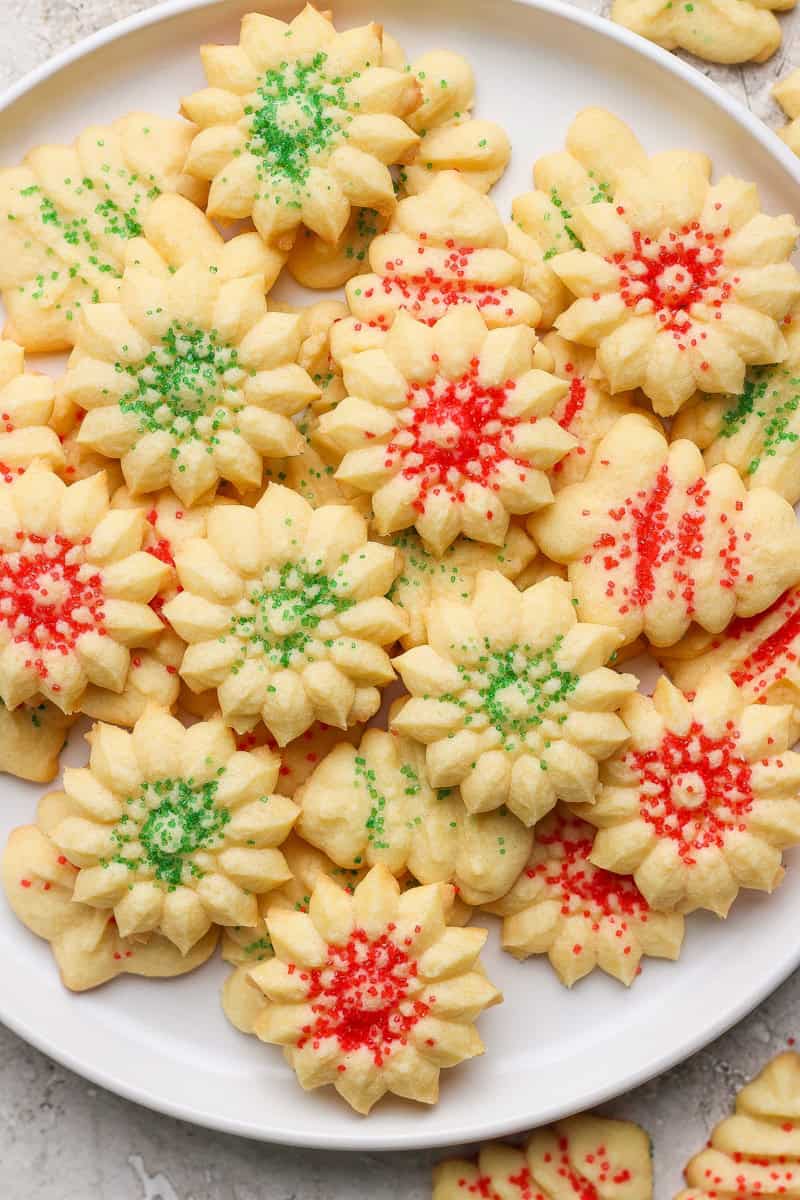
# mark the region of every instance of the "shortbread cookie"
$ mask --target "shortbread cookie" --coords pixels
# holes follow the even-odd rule
[[[590,1115],[580,1115],[533,1132],[521,1148],[499,1143],[486,1143],[481,1147],[476,1160],[452,1159],[441,1162],[433,1170],[433,1200],[465,1200],[471,1196],[486,1197],[490,1200],[653,1200],[653,1173],[649,1138],[645,1131],[633,1123],[606,1119]]]
[[[489,812],[504,804],[528,826],[538,821],[560,800],[591,803],[598,780],[598,764],[627,742],[629,733],[615,711],[637,686],[636,677],[617,673],[604,665],[622,639],[612,627],[578,623],[570,585],[552,577],[522,592],[496,571],[479,572],[473,596],[468,605],[437,597],[427,612],[428,643],[405,652],[393,661],[412,697],[393,722],[394,729],[425,744],[427,773],[433,788],[458,786],[469,813]]]
[[[183,99],[182,112],[200,127],[186,159],[187,172],[210,183],[208,214],[229,220],[251,217],[264,240],[290,248],[301,223],[329,242],[338,242],[354,205],[391,213],[396,201],[389,165],[412,158],[420,138],[402,119],[418,107],[422,97],[414,75],[382,65],[382,29],[374,23],[338,34],[330,18],[308,5],[290,24],[254,12],[244,17],[238,46],[203,46],[201,55],[209,86]]]
[[[783,361],[788,351],[779,325],[800,295],[800,275],[789,261],[799,229],[790,214],[774,217],[762,213],[756,186],[728,175],[712,186],[709,161],[696,153],[678,151],[651,157],[643,166],[626,167],[617,177],[613,202],[583,203],[573,207],[570,226],[583,246],[554,256],[550,265],[576,299],[554,322],[562,337],[597,349],[597,363],[613,393],[640,386],[661,416],[676,413],[696,393],[737,393],[744,387],[746,366]]]
[[[685,437],[695,442],[704,453],[704,459],[708,468],[724,461],[730,463],[739,473],[747,487],[770,487],[794,505],[800,498],[800,309],[795,308],[783,327],[788,353],[784,361],[775,364],[748,368],[742,392],[720,398],[699,397],[697,403],[689,405],[679,413],[672,427],[672,438]]]
[[[651,699],[638,693],[627,700],[621,711],[631,735],[630,745],[604,764],[595,804],[582,806],[579,813],[598,828],[590,859],[607,870],[633,875],[640,890],[654,909],[687,913],[703,907],[724,918],[741,887],[771,892],[783,879],[782,850],[800,842],[800,755],[789,750],[792,712],[789,706],[749,705],[728,676],[713,672],[700,682],[695,694],[684,695],[662,676]]]
[[[772,87],[772,94],[789,119],[789,123],[781,129],[776,130],[778,136],[782,138],[795,154],[800,154],[800,94],[800,68],[796,68]]]
[[[369,719],[381,705],[378,688],[396,677],[384,648],[407,631],[407,616],[385,597],[401,565],[396,550],[367,541],[366,521],[350,507],[329,505],[314,510],[299,495],[272,483],[255,507],[214,507],[208,519],[208,538],[191,540],[177,555],[177,571],[184,591],[163,607],[167,619],[188,645],[180,673],[195,692],[215,687],[225,721],[241,734],[262,720],[279,745],[285,745],[319,720],[342,729]]]
[[[566,383],[533,366],[534,333],[524,326],[490,330],[476,309],[456,309],[431,328],[400,312],[382,348],[349,356],[342,365],[348,397],[319,421],[322,435],[344,455],[335,477],[371,494],[377,532],[386,535],[413,525],[433,553],[440,556],[461,532],[476,541],[502,546],[512,514],[531,513],[549,503],[553,495],[545,475],[576,443],[548,414],[567,389]]]
[[[36,935],[49,942],[64,985],[72,991],[83,991],[100,985],[124,973],[152,977],[171,977],[187,973],[203,963],[213,954],[219,933],[213,926],[185,954],[160,934],[123,936],[112,914],[106,909],[75,900],[76,869],[41,829],[31,825],[19,828],[11,833],[2,858],[3,885],[11,908],[22,923]],[[42,804],[46,807],[50,798],[46,796]]]
[[[560,804],[536,828],[532,855],[513,888],[500,900],[486,906],[487,910],[503,918],[502,945],[518,960],[545,953],[563,984],[570,987],[597,967],[629,987],[638,974],[642,956],[678,959],[685,929],[682,915],[654,912],[632,878],[600,868],[591,861],[595,830],[566,806]]]
[[[782,12],[793,8],[795,0],[717,0],[711,5],[704,3],[665,3],[661,0],[614,0],[611,12],[611,19],[668,50],[683,49],[708,62],[724,64],[763,62],[772,56],[781,44],[781,27],[772,10]]]
[[[77,710],[88,683],[119,693],[124,688],[130,663],[130,648],[151,645],[164,628],[149,604],[168,572],[165,565],[141,549],[146,525],[142,511],[110,511],[105,477],[103,473],[69,486],[40,464],[35,463],[0,494],[0,697],[10,709],[40,694],[68,713]]]
[[[48,830],[53,841],[79,870],[73,897],[98,909],[113,910],[121,937],[160,932],[185,954],[213,925],[254,926],[258,923],[257,896],[288,882],[290,871],[280,849],[298,815],[296,805],[274,791],[279,765],[279,757],[266,750],[237,752],[233,735],[218,718],[186,727],[162,709],[149,708],[129,733],[110,725],[96,724],[87,738],[92,749],[88,768],[64,770],[64,793],[56,794],[60,810]]]
[[[118,302],[84,307],[78,322],[75,349],[64,384],[64,395],[88,411],[77,434],[79,443],[112,458],[119,458],[126,483],[136,496],[170,487],[185,505],[193,504],[225,477],[243,492],[262,483],[262,459],[301,452],[303,440],[290,418],[320,394],[306,371],[295,362],[301,341],[298,316],[267,312],[260,274],[229,278],[215,265],[192,259],[174,273],[137,265],[126,268]]]
[[[465,903],[475,905],[497,899],[510,889],[527,859],[533,841],[532,834],[513,814],[498,808],[489,813],[470,814],[455,788],[433,789],[426,778],[425,746],[399,735],[370,728],[357,747],[339,744],[327,755],[293,797],[301,810],[296,830],[340,866],[352,869],[382,863],[397,877],[408,871],[421,883],[452,882]]]
[[[307,1091],[330,1083],[355,1110],[365,1115],[386,1092],[424,1103],[437,1101],[440,1070],[482,1053],[483,1046],[473,1023],[479,1014],[503,997],[484,975],[478,957],[487,935],[486,930],[448,926],[447,910],[454,889],[442,884],[412,888],[401,895],[399,884],[383,865],[376,865],[350,895],[322,874],[311,896],[308,914],[275,908],[268,913],[267,925],[276,956],[253,969],[250,978],[270,1002],[255,1021],[255,1034],[263,1041],[282,1045],[301,1086]]]
[[[637,414],[623,416],[598,445],[585,481],[562,489],[549,509],[530,518],[527,528],[546,555],[567,565],[582,619],[616,626],[629,644],[643,632],[655,647],[668,647],[681,639],[693,621],[709,632],[720,632],[734,616],[749,617],[764,610],[800,578],[800,530],[790,505],[769,488],[746,489],[735,469],[723,463],[706,472],[699,448],[684,439],[668,445],[663,435]]]
[[[722,1200],[726,1197],[757,1197],[768,1200],[795,1195],[800,1174],[800,1054],[785,1051],[773,1059],[737,1094],[734,1115],[723,1119],[713,1131],[706,1147],[690,1160],[685,1170],[687,1186],[674,1200]]]
[[[483,570],[495,570],[515,582],[536,558],[536,545],[519,525],[510,524],[504,544],[497,547],[480,544],[463,537],[457,538],[439,558],[428,551],[419,535],[409,529],[385,539],[403,555],[403,567],[387,595],[409,615],[409,631],[401,640],[406,649],[426,642],[425,612],[435,596],[441,596],[460,601],[469,601],[473,593],[477,574]]]
[[[72,721],[54,705],[48,702],[32,702],[9,711],[0,700],[0,771],[34,782],[50,782],[58,772],[59,754],[65,742]]]
[[[185,649],[184,643],[172,630],[164,629],[151,649],[132,652],[129,669],[123,690],[118,694],[92,684],[87,687],[81,698],[80,711],[95,720],[131,728],[151,704],[163,709],[172,709],[177,703],[180,691],[179,669]]]
[[[58,470],[64,467],[64,455],[58,436],[49,425],[53,412],[55,389],[52,379],[43,374],[24,371],[24,349],[14,342],[0,338],[0,486],[10,482],[36,459]]]
[[[143,235],[153,203],[160,193],[180,193],[198,203],[204,202],[205,186],[184,172],[184,163],[196,129],[184,121],[136,112],[106,125],[90,125],[71,146],[45,145],[31,151],[20,166],[0,170],[0,289],[8,318],[7,333],[31,351],[56,351],[73,345],[75,318],[82,307],[89,302],[115,299],[130,240]]]

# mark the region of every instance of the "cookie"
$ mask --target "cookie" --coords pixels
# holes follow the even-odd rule
[[[57,435],[49,425],[53,413],[55,389],[52,379],[43,374],[25,371],[23,348],[12,341],[0,338],[0,486],[10,482],[36,459],[57,470],[64,466],[64,454]]]
[[[354,205],[391,213],[396,201],[389,166],[414,156],[420,137],[402,120],[419,106],[422,96],[412,74],[382,65],[382,28],[375,23],[339,33],[328,16],[308,6],[289,24],[254,12],[243,18],[238,46],[203,46],[201,56],[209,87],[184,98],[181,111],[200,128],[188,152],[185,170],[198,179],[210,181],[208,214],[230,221],[250,217],[264,240],[289,250],[302,223],[329,243],[338,242]]]
[[[161,194],[182,193],[188,210],[205,199],[205,186],[184,172],[184,164],[195,130],[186,122],[136,111],[107,125],[90,125],[71,146],[45,145],[32,150],[19,166],[0,169],[0,289],[8,320],[6,333],[31,351],[56,351],[72,346],[76,316],[88,302],[115,300],[130,240],[143,236],[153,204]]]
[[[715,0],[713,5],[682,3],[664,5],[660,0],[614,0],[610,15],[611,19],[668,50],[684,49],[707,62],[729,64],[767,61],[781,45],[781,27],[773,11],[782,12],[794,8],[794,0],[767,0],[764,4],[743,0]]]
[[[124,483],[119,461],[110,459],[78,443],[80,426],[86,414],[84,410],[63,395],[63,375],[56,385],[53,407],[49,425],[58,438],[61,447],[62,464],[55,469],[65,482],[74,483],[104,471],[108,482],[109,494],[113,494]]]
[[[630,875],[609,872],[593,863],[592,852],[595,830],[567,806],[560,804],[536,826],[534,846],[529,860],[512,889],[503,898],[486,906],[486,910],[503,918],[502,946],[519,960],[545,953],[562,983],[570,987],[597,968],[629,987],[638,974],[643,955],[674,960],[679,957],[685,925],[681,914],[654,912]]]
[[[578,622],[570,585],[552,577],[522,592],[496,571],[479,572],[473,597],[468,604],[437,598],[426,614],[428,641],[392,660],[412,698],[394,719],[393,729],[426,745],[427,775],[433,788],[458,786],[469,813],[487,813],[504,804],[526,825],[536,824],[560,799],[591,804],[598,779],[598,764],[627,742],[629,733],[615,711],[638,685],[635,676],[619,674],[605,665],[621,640],[614,628]]]
[[[796,1188],[800,1161],[800,1054],[786,1051],[772,1059],[755,1078],[741,1089],[736,1097],[734,1115],[725,1118],[715,1127],[705,1148],[690,1160],[684,1172],[688,1187],[677,1195],[675,1200],[712,1200],[726,1196],[755,1196],[770,1200],[780,1196],[790,1196]]]
[[[64,769],[64,793],[56,793],[58,813],[48,831],[53,842],[79,870],[74,886],[74,899],[113,913],[121,937],[159,932],[185,954],[215,925],[255,926],[258,921],[257,896],[287,882],[291,873],[279,848],[298,816],[294,803],[274,792],[280,760],[269,751],[237,752],[234,737],[218,718],[186,727],[163,710],[151,706],[128,733],[111,725],[96,724],[87,736],[91,749],[89,767]]]
[[[177,705],[180,689],[178,670],[186,647],[173,631],[165,629],[158,637],[152,649],[134,652],[131,656],[129,669],[123,690],[118,694],[92,684],[87,687],[81,698],[80,711],[94,720],[132,728],[150,705],[167,710]]]
[[[66,740],[72,721],[52,703],[34,701],[10,711],[0,700],[0,771],[34,782],[50,782],[58,772],[59,754]]]
[[[529,518],[527,528],[547,557],[568,565],[581,619],[615,626],[628,644],[643,633],[655,647],[670,647],[686,633],[692,620],[709,632],[720,633],[735,616],[749,617],[766,609],[800,577],[800,530],[790,505],[769,488],[746,490],[736,470],[723,463],[706,472],[699,448],[684,439],[668,445],[663,435],[638,414],[623,416],[599,444],[585,480],[562,489],[548,509]]]
[[[800,499],[800,338],[800,310],[796,307],[782,325],[788,350],[787,357],[779,363],[748,368],[742,390],[737,394],[716,398],[701,397],[679,413],[672,427],[672,438],[687,438],[695,442],[704,453],[704,459],[708,468],[725,461],[737,470],[748,488],[769,486],[793,505]]]
[[[77,434],[78,443],[112,458],[119,458],[127,486],[137,496],[170,487],[186,506],[195,503],[224,478],[243,491],[261,484],[264,458],[300,453],[304,442],[291,419],[320,393],[296,359],[300,345],[299,318],[288,314],[267,313],[261,274],[228,275],[224,266],[194,258],[173,273],[148,266],[127,267],[117,302],[84,307],[77,324],[76,345],[64,383],[65,396],[88,411]]]
[[[433,1200],[466,1200],[466,1196],[484,1196],[495,1200],[575,1200],[579,1197],[594,1200],[653,1200],[653,1177],[649,1137],[645,1131],[633,1123],[606,1119],[591,1115],[579,1115],[541,1129],[530,1135],[522,1148],[500,1143],[486,1143],[481,1146],[476,1160],[452,1159],[441,1162],[433,1170]]]
[[[703,907],[725,918],[741,887],[771,892],[783,879],[782,850],[800,842],[800,755],[789,750],[792,710],[787,706],[749,705],[728,676],[711,672],[688,697],[662,676],[651,698],[637,693],[626,701],[621,711],[631,735],[630,744],[603,765],[600,788],[593,804],[580,807],[579,814],[599,828],[590,857],[595,866],[632,876],[650,905],[657,910],[688,913]]]
[[[483,570],[496,570],[514,582],[536,560],[536,545],[519,525],[510,524],[504,543],[499,548],[481,544],[464,537],[457,538],[439,558],[428,551],[419,535],[410,530],[390,535],[385,541],[403,555],[403,566],[387,596],[408,614],[409,630],[400,640],[406,649],[426,642],[425,612],[435,596],[441,596],[466,602],[471,598],[478,573]]]
[[[371,495],[375,528],[381,536],[414,526],[431,552],[440,557],[461,532],[476,541],[502,546],[512,514],[528,514],[548,504],[553,496],[545,473],[575,445],[574,439],[548,415],[568,385],[533,365],[534,333],[525,326],[490,330],[477,310],[466,307],[452,311],[432,328],[400,312],[382,347],[346,357],[342,365],[347,398],[320,419],[320,432],[343,456],[335,477]]]
[[[254,1031],[261,1040],[281,1046],[302,1087],[307,1090],[330,1084],[356,1112],[366,1114],[386,1092],[431,1105],[438,1099],[439,1071],[482,1053],[483,1046],[473,1023],[481,1011],[503,998],[483,973],[478,957],[487,935],[485,930],[447,926],[447,908],[453,889],[441,884],[412,888],[401,895],[399,884],[383,865],[376,865],[349,895],[323,874],[311,894],[308,914],[275,908],[267,914],[267,926],[276,956],[251,970],[250,979],[270,1001],[256,1019]]]
[[[797,119],[800,115],[800,68],[797,68],[773,85],[771,91],[773,96],[789,119],[789,123],[775,132],[782,138],[794,153],[800,153],[800,123]]]
[[[708,159],[689,151],[675,151],[650,157],[644,165],[627,167],[617,174],[613,202],[581,203],[572,209],[570,226],[582,245],[552,257],[551,266],[575,299],[554,323],[564,338],[597,349],[597,364],[613,393],[641,387],[660,416],[674,415],[698,390],[704,393],[739,393],[744,386],[746,366],[781,362],[788,353],[780,324],[800,295],[800,275],[789,261],[799,229],[789,214],[773,217],[762,213],[756,185],[727,175],[712,186]]]
[[[466,810],[456,788],[433,789],[427,780],[424,746],[402,736],[370,728],[357,747],[341,743],[332,749],[293,796],[301,810],[296,831],[340,867],[355,869],[382,863],[398,878],[408,871],[421,883],[453,882],[461,899],[471,906],[497,899],[510,889],[527,859],[534,836],[512,813],[498,809],[488,813],[471,814]]]
[[[385,649],[407,630],[407,617],[385,597],[400,567],[398,552],[367,540],[366,521],[348,506],[327,505],[315,510],[299,495],[273,483],[255,507],[214,507],[209,518],[207,539],[192,539],[175,558],[183,591],[163,607],[166,618],[188,645],[181,669],[182,678],[194,692],[215,687],[225,721],[241,734],[262,720],[280,746],[300,736],[316,719],[343,729],[372,717],[380,706],[379,688],[396,677]]]
[[[147,648],[164,628],[149,603],[161,586],[168,568],[141,549],[145,530],[144,514],[140,510],[110,511],[105,477],[102,473],[69,486],[37,462],[0,493],[0,695],[10,709],[40,694],[67,713],[77,711],[88,683],[118,693],[124,688],[129,669],[131,648]]]

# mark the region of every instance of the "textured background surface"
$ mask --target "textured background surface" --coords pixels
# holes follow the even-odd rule
[[[364,1200],[422,1200],[430,1195],[430,1166],[443,1152],[384,1155],[329,1154],[272,1147],[210,1132],[152,1113],[100,1090],[58,1066],[0,1027],[0,1195],[3,1200]],[[800,1037],[800,974],[734,1030],[688,1062],[604,1109],[605,1113],[636,1119],[649,1130],[655,1146],[656,1200],[668,1200],[678,1189],[683,1162],[702,1145],[712,1124],[725,1113],[736,1090],[796,1033]],[[150,6],[150,0],[0,0],[3,36],[0,42],[0,89],[58,51],[103,25]],[[784,19],[784,45],[770,63],[749,68],[700,68],[773,125],[782,121],[768,94],[771,83],[800,63],[800,10]],[[581,7],[600,12],[603,0],[582,0]]]

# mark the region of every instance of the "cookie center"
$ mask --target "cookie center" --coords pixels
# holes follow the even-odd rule
[[[599,916],[619,919],[623,930],[625,918],[638,919],[646,918],[649,906],[631,877],[619,875],[595,866],[589,861],[594,839],[594,829],[583,822],[576,820],[568,821],[559,816],[543,831],[537,833],[537,843],[546,848],[548,856],[544,861],[526,869],[527,877],[542,879],[551,895],[560,901],[562,916],[582,915],[588,919]]]

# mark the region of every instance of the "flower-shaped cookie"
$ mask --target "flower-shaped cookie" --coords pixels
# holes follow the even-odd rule
[[[24,350],[14,342],[0,338],[0,486],[10,482],[36,459],[58,470],[64,466],[64,455],[57,433],[48,426],[53,413],[55,390],[52,379],[45,375],[24,371]]]
[[[728,176],[711,186],[709,161],[697,154],[677,152],[650,158],[644,166],[627,167],[618,174],[612,203],[584,203],[573,208],[571,224],[583,247],[554,255],[550,266],[577,299],[554,323],[564,338],[597,348],[597,363],[613,393],[640,386],[660,415],[673,415],[699,390],[706,393],[740,392],[744,384],[746,365],[780,362],[788,352],[779,325],[800,295],[800,275],[789,261],[799,229],[790,215],[771,217],[761,212],[756,185]]]
[[[800,117],[800,68],[796,68],[772,87],[772,94],[786,115],[790,119],[787,125],[776,131],[795,154],[800,153],[800,121],[796,118]]]
[[[202,204],[206,188],[197,180],[182,172],[195,129],[184,121],[137,112],[104,126],[90,125],[71,146],[45,145],[31,151],[20,166],[0,170],[0,289],[9,320],[8,332],[29,350],[52,351],[73,345],[75,319],[82,306],[93,301],[115,299],[130,240],[142,236],[152,205],[160,193],[179,193]]]
[[[238,46],[203,46],[201,54],[209,86],[183,99],[182,112],[200,127],[186,159],[186,170],[199,179],[210,180],[208,215],[231,219],[251,217],[264,240],[290,248],[301,222],[328,242],[338,242],[354,205],[391,213],[396,202],[389,164],[410,160],[420,137],[402,120],[421,103],[420,88],[412,74],[382,65],[382,30],[376,23],[338,34],[330,19],[309,5],[289,24],[254,12],[244,17]]]
[[[504,810],[475,814],[467,813],[456,788],[433,789],[427,779],[424,747],[408,738],[370,728],[357,748],[348,744],[337,745],[323,760],[293,797],[301,810],[297,828],[301,836],[328,855],[338,866],[355,869],[381,862],[398,878],[407,870],[421,883],[452,882],[466,904],[482,904],[501,897],[512,886],[527,859],[532,843],[532,833],[514,816]]]
[[[766,61],[781,45],[781,27],[772,10],[782,12],[794,7],[795,0],[718,0],[710,5],[703,2],[693,3],[689,0],[614,0],[611,19],[668,50],[683,49],[708,62],[726,64]]]
[[[439,558],[428,551],[418,534],[409,529],[386,538],[387,543],[398,549],[403,557],[403,567],[387,595],[409,615],[409,632],[400,640],[406,649],[426,642],[425,613],[434,597],[441,596],[460,601],[468,601],[472,596],[478,573],[483,570],[495,570],[513,581],[527,569],[537,554],[535,545],[519,525],[510,524],[504,543],[497,548],[474,542],[465,537],[458,537]]]
[[[281,1045],[302,1087],[307,1091],[330,1083],[355,1110],[365,1115],[386,1092],[424,1103],[437,1102],[440,1068],[453,1066],[484,1051],[473,1022],[485,1008],[503,999],[483,973],[478,957],[487,935],[486,930],[447,926],[453,888],[440,884],[413,888],[400,895],[400,885],[383,865],[376,865],[350,895],[323,874],[319,878],[310,899],[308,914],[275,908],[268,913],[267,924],[275,955],[251,971],[250,979],[270,1001],[256,1019],[254,1031],[261,1040]]]
[[[65,770],[61,813],[49,831],[53,841],[79,870],[74,893],[75,899],[113,912],[121,937],[160,932],[185,954],[214,924],[256,927],[259,918],[257,896],[287,882],[291,873],[279,848],[296,820],[297,807],[287,798],[274,793],[280,759],[269,751],[237,751],[233,735],[218,717],[186,728],[162,709],[148,708],[130,733],[110,725],[96,724],[88,736],[91,748],[89,767]]]
[[[427,613],[428,643],[405,652],[393,661],[412,697],[393,722],[398,731],[426,744],[427,775],[433,787],[459,786],[468,812],[488,812],[504,804],[527,825],[534,825],[560,800],[592,803],[598,776],[598,763],[627,742],[628,732],[615,711],[636,686],[635,676],[620,674],[605,666],[620,643],[620,635],[610,627],[578,623],[569,583],[554,577],[522,592],[496,571],[479,572],[472,600],[467,604],[436,598]]]
[[[290,419],[320,393],[308,375],[295,361],[300,345],[299,318],[291,314],[267,313],[260,274],[229,278],[216,265],[193,259],[171,275],[165,265],[157,274],[149,267],[127,267],[118,302],[84,307],[78,325],[75,348],[64,384],[65,395],[88,411],[79,429],[78,442],[121,462],[126,482],[136,496],[169,486],[186,505],[193,504],[225,477],[241,490],[257,487],[262,481],[262,457],[299,453],[304,441]]]
[[[629,644],[643,632],[655,647],[670,647],[684,635],[692,621],[711,632],[720,632],[734,616],[750,616],[764,610],[800,578],[800,529],[790,505],[769,488],[746,490],[736,470],[723,463],[706,472],[699,449],[684,439],[668,445],[664,436],[639,414],[622,416],[598,445],[585,480],[562,489],[549,509],[530,518],[527,527],[546,556],[567,565],[582,619],[616,626]]]
[[[140,510],[110,511],[105,477],[103,473],[69,486],[37,462],[0,493],[0,697],[10,709],[40,693],[67,713],[77,710],[88,682],[121,693],[128,674],[131,647],[143,647],[153,642],[164,627],[149,605],[168,571],[165,565],[141,550],[145,529],[144,515]]]
[[[188,645],[180,673],[194,692],[216,687],[224,719],[240,733],[262,720],[281,746],[303,733],[317,719],[342,729],[370,718],[380,706],[379,687],[395,678],[385,647],[407,632],[406,614],[385,597],[400,567],[398,551],[367,541],[366,521],[350,507],[327,505],[315,510],[299,495],[273,483],[254,508],[214,506],[208,518],[208,538],[189,541],[176,556],[178,575],[184,590],[163,608],[166,618]]]
[[[433,1200],[467,1200],[469,1196],[485,1197],[489,1200],[653,1200],[653,1174],[649,1139],[644,1130],[632,1123],[581,1115],[535,1131],[521,1148],[499,1143],[484,1143],[476,1160],[455,1159],[445,1160],[433,1169]]]
[[[533,366],[534,333],[525,326],[490,330],[475,308],[456,309],[431,328],[400,312],[382,347],[349,356],[342,364],[347,398],[320,419],[320,433],[344,456],[335,477],[371,494],[377,532],[385,535],[414,525],[433,553],[440,556],[461,532],[475,540],[501,546],[506,537],[510,514],[530,513],[549,503],[552,493],[544,471],[562,458],[576,443],[548,414],[567,389],[566,383]]]
[[[692,1158],[684,1170],[688,1187],[677,1195],[675,1200],[721,1200],[725,1197],[756,1197],[766,1200],[788,1197],[797,1189],[797,1180],[800,1175],[800,1054],[786,1051],[772,1059],[762,1071],[737,1094],[735,1105],[735,1114],[722,1120],[715,1128],[705,1148]]]
[[[681,914],[654,912],[632,878],[594,866],[591,857],[595,830],[565,805],[560,805],[536,826],[534,847],[528,863],[511,891],[502,899],[486,906],[488,911],[503,917],[502,946],[517,959],[545,953],[561,981],[569,987],[597,968],[629,986],[637,976],[642,956],[678,959],[685,927]]]
[[[47,782],[53,779],[57,773],[60,752],[65,742],[72,721],[54,705],[48,702],[30,703],[9,711],[0,700],[0,771],[34,782]]]
[[[698,397],[698,401],[682,410],[674,421],[671,432],[673,438],[688,438],[701,448],[708,468],[722,462],[730,463],[739,473],[747,487],[770,487],[794,505],[800,498],[800,309],[796,309],[783,327],[789,355],[780,363],[748,368],[741,393],[720,398]]]
[[[621,712],[631,733],[631,744],[603,766],[602,786],[593,805],[582,806],[579,813],[598,828],[590,860],[598,866],[627,875],[631,874],[651,906],[661,911],[689,912],[702,907],[725,917],[741,887],[771,892],[783,879],[782,850],[800,841],[800,755],[789,750],[791,708],[748,703],[729,677],[714,672],[701,681],[692,699],[661,677],[652,698],[637,694],[627,700]]]
[[[124,973],[152,977],[171,977],[190,972],[211,957],[217,943],[218,931],[214,926],[185,953],[160,934],[123,936],[112,914],[106,909],[79,902],[75,897],[76,869],[47,835],[46,829],[31,825],[18,828],[11,833],[2,858],[2,881],[9,904],[20,921],[37,936],[49,942],[64,985],[72,991],[83,991],[100,985]],[[57,793],[43,798],[40,807],[40,819],[48,820],[54,807],[61,807]]]

